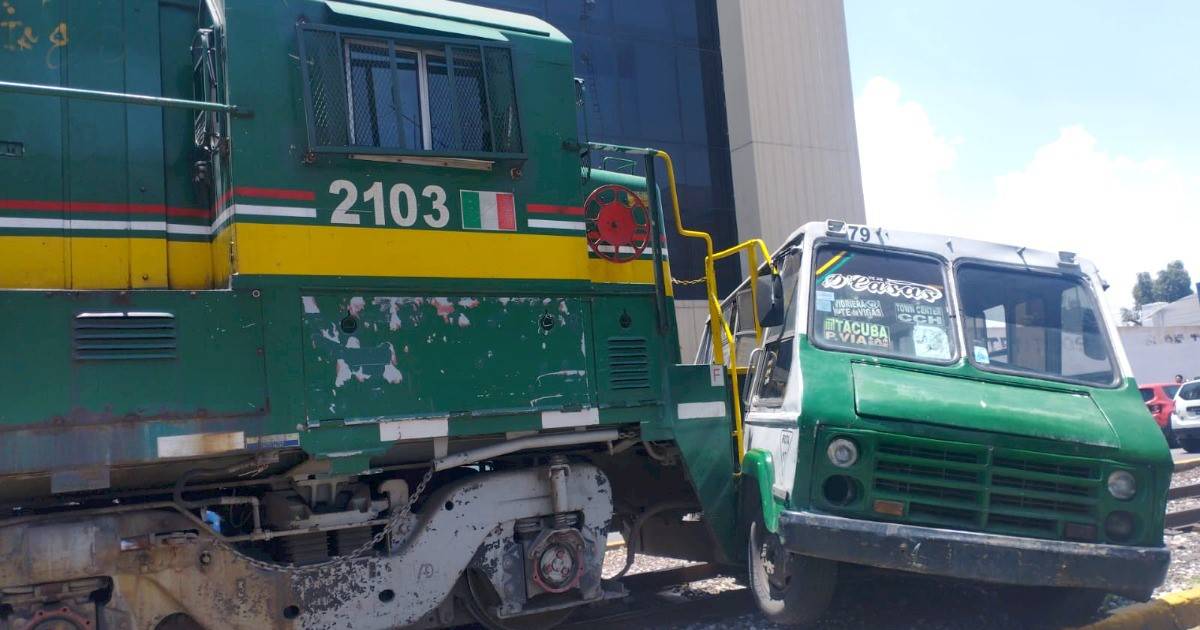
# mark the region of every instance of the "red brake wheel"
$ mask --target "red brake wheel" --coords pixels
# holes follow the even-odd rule
[[[584,202],[584,220],[589,248],[600,257],[615,263],[629,262],[640,257],[649,243],[651,235],[651,215],[644,201],[630,189],[622,185],[608,184],[595,189]]]

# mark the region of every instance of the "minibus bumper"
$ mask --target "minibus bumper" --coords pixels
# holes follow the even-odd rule
[[[783,546],[793,553],[843,562],[918,573],[1004,584],[1092,588],[1145,601],[1165,577],[1170,557],[1166,548],[1143,547],[1047,540],[862,520],[807,512],[785,511],[779,517],[778,530]]]

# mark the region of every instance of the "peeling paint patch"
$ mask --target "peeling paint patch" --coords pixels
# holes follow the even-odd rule
[[[544,429],[595,425],[599,423],[599,408],[588,408],[580,411],[544,411],[541,415],[541,424]]]
[[[445,323],[450,323],[450,316],[454,311],[454,305],[447,297],[435,297],[430,300],[435,307],[437,315],[441,317]]]
[[[448,436],[448,417],[437,417],[383,422],[379,424],[380,440],[386,442],[401,440],[424,439]]]
[[[157,453],[159,458],[182,457],[211,454],[244,449],[246,445],[244,431],[231,432],[189,434],[174,436],[162,436],[157,438]]]
[[[342,387],[345,383],[349,381],[352,375],[350,368],[346,361],[342,359],[337,359],[336,364],[335,387]]]
[[[303,296],[302,299],[304,313],[309,314],[319,314],[320,310],[314,297],[312,296]]]
[[[383,377],[385,381],[391,384],[397,384],[403,381],[403,375],[394,365],[388,364],[384,366],[383,373]]]
[[[582,370],[558,370],[560,371],[551,372],[539,375],[537,379],[540,386],[542,379],[550,377],[562,377],[566,378],[573,377],[586,377],[586,371]]]

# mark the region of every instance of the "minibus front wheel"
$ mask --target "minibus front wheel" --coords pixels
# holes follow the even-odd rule
[[[794,554],[784,549],[777,536],[767,531],[759,518],[751,522],[749,534],[748,569],[750,586],[759,609],[772,622],[785,625],[808,625],[819,619],[830,603],[837,581],[837,562]]]

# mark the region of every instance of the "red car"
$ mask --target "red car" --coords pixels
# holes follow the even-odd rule
[[[1148,409],[1165,436],[1170,446],[1174,448],[1176,446],[1174,437],[1170,428],[1170,416],[1174,408],[1174,397],[1181,385],[1174,383],[1160,383],[1156,384],[1139,385],[1139,390]]]

